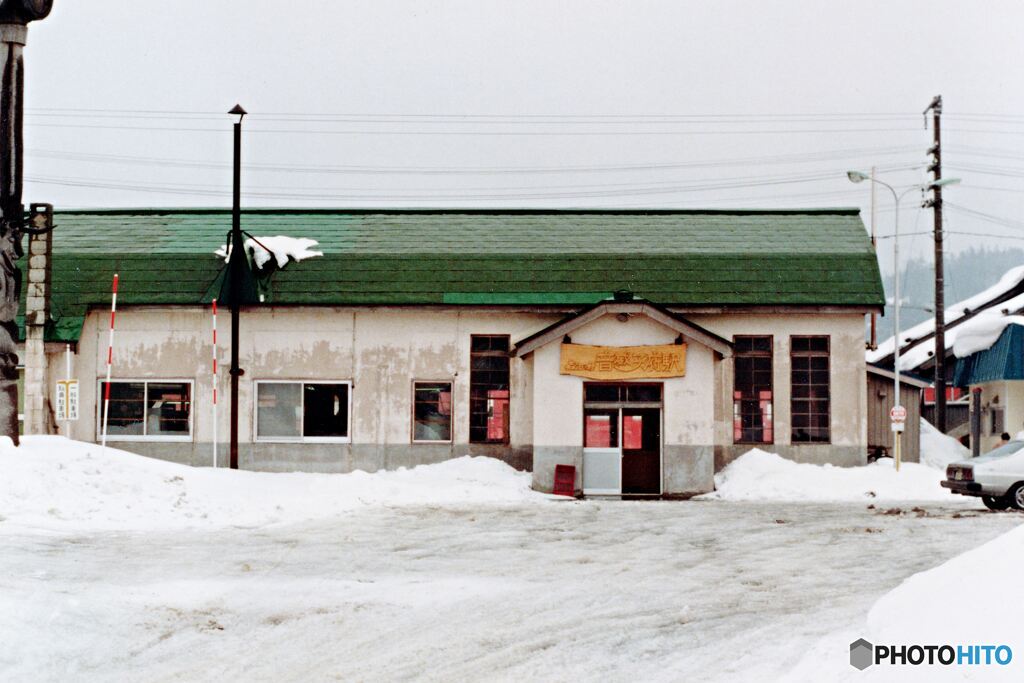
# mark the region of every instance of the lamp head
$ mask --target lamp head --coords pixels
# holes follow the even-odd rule
[[[941,179],[929,184],[928,188],[937,188],[946,186],[951,185],[959,184],[962,179],[954,177],[952,178],[945,178]]]
[[[854,183],[859,183],[870,179],[870,176],[862,172],[851,170],[847,172],[847,176],[850,181]]]
[[[236,115],[239,117],[238,122],[241,122],[242,118],[248,113],[243,109],[240,104],[237,104],[227,113],[231,115]]]

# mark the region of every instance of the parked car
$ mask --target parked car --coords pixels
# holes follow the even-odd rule
[[[946,480],[940,484],[955,494],[980,497],[985,506],[993,510],[1004,510],[1010,507],[1024,511],[1024,440],[1013,440],[979,457],[950,464],[946,471]]]

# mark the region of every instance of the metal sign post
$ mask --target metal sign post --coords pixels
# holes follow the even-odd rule
[[[901,461],[901,442],[902,432],[904,431],[907,414],[906,408],[901,405],[897,404],[890,410],[891,428],[894,434],[894,450],[895,470],[899,472]]]

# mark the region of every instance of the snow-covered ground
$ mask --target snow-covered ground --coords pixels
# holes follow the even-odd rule
[[[919,608],[928,619],[942,617],[935,590],[949,594],[951,581],[987,570],[993,581],[1013,581],[1012,562],[995,570],[1007,547],[944,571],[941,579],[915,579],[883,599],[905,579],[1011,530],[1023,520],[1017,513],[989,513],[971,501],[818,503],[746,502],[609,502],[556,500],[527,490],[528,478],[490,459],[465,459],[401,472],[345,475],[275,475],[190,468],[57,440],[28,439],[21,450],[0,447],[0,674],[3,681],[238,680],[775,680],[791,672],[795,680],[831,680],[816,673],[833,669],[845,676],[850,631],[870,638],[898,612]]]
[[[1024,603],[1024,583],[1020,579],[1020,569],[1024,554],[1024,527],[1019,526],[1010,532],[935,568],[912,576],[876,602],[864,618],[821,639],[788,676],[788,680],[873,681],[904,680],[915,681],[1024,680],[1024,631],[1021,627],[1017,608]],[[879,665],[862,672],[844,664],[851,642],[863,637],[874,644],[1005,645],[1012,649],[1013,657],[1008,666],[905,666]]]
[[[371,474],[359,471],[344,476],[297,473],[264,473],[189,467],[53,436],[25,436],[21,449],[14,449],[9,440],[0,445],[0,519],[7,518],[7,524],[64,530],[110,529],[139,530],[224,526],[259,526],[323,518],[366,506],[438,505],[443,504],[492,505],[548,498],[530,489],[530,476],[494,459],[464,457],[433,465]]]

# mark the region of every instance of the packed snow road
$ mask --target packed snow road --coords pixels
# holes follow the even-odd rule
[[[503,505],[371,507],[320,520],[243,528],[129,531],[30,529],[0,525],[0,672],[4,681],[235,680],[771,680],[794,667],[806,649],[824,636],[863,618],[875,600],[911,575],[991,539],[1024,521],[1019,514],[986,512],[957,502],[899,506],[904,514],[885,514],[893,505],[780,503],[568,501]]]

